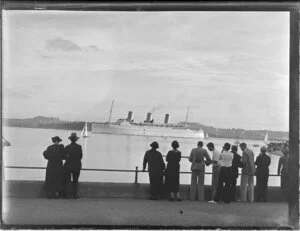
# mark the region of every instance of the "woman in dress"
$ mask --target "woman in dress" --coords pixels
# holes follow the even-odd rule
[[[174,194],[176,194],[177,200],[181,202],[179,191],[179,179],[180,165],[179,163],[181,159],[181,152],[177,149],[179,148],[179,144],[176,140],[174,141],[173,141],[171,145],[173,149],[174,150],[169,151],[167,155],[166,160],[168,162],[166,170],[165,181],[166,186],[170,195],[169,201],[174,201]]]
[[[63,192],[64,180],[64,176],[63,159],[65,159],[64,148],[63,144],[59,144],[62,140],[57,136],[51,138],[53,143],[52,145],[48,146],[46,150],[43,153],[44,158],[48,160],[46,171],[45,186],[48,199],[49,198],[56,198],[60,197],[62,192]]]

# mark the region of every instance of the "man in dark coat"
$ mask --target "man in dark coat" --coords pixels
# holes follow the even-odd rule
[[[238,149],[237,145],[233,145],[231,148],[231,152],[233,153],[233,157],[231,169],[231,178],[230,189],[230,193],[231,201],[236,201],[236,187],[238,175],[239,173],[238,168],[240,168],[244,167],[244,164],[242,162],[242,157],[237,153]]]
[[[45,183],[45,187],[48,199],[49,198],[56,198],[60,197],[63,190],[64,173],[63,168],[63,160],[65,157],[64,146],[58,143],[62,141],[58,136],[56,136],[51,138],[53,143],[55,143],[49,146],[48,146],[46,150],[43,153],[44,158],[48,160],[46,171]]]
[[[262,201],[265,202],[267,201],[267,192],[269,173],[269,166],[271,162],[271,158],[266,154],[267,148],[264,146],[261,147],[261,152],[257,158],[256,157],[255,165],[257,165],[256,171],[255,175],[256,175],[256,194],[255,200],[258,202]]]
[[[82,165],[81,161],[83,154],[81,145],[77,144],[76,142],[79,138],[76,133],[72,133],[70,137],[71,143],[65,147],[66,159],[65,167],[66,181],[66,197],[68,198],[73,197],[71,198],[77,199],[78,197],[78,181]],[[72,181],[71,179],[72,176]]]
[[[162,154],[156,150],[159,146],[157,142],[154,142],[150,144],[150,145],[152,149],[147,151],[145,154],[143,162],[143,171],[145,171],[147,163],[148,165],[148,169],[150,181],[150,195],[151,193],[150,199],[153,200],[157,200],[159,195],[162,191],[163,185],[163,177],[165,168],[165,164],[162,157]]]

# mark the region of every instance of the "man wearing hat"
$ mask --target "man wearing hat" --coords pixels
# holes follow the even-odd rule
[[[148,150],[145,154],[143,162],[143,171],[145,171],[146,167],[147,163],[148,164],[148,168],[150,181],[150,192],[151,196],[150,199],[153,200],[157,200],[160,193],[161,194],[162,193],[163,181],[163,177],[165,168],[165,164],[162,157],[162,154],[156,150],[159,146],[157,142],[153,142],[149,145],[151,146],[151,150]]]
[[[45,183],[45,187],[48,199],[49,198],[56,198],[60,197],[63,190],[63,180],[64,182],[63,173],[63,160],[65,157],[64,146],[61,144],[59,144],[62,140],[57,136],[51,138],[53,143],[52,145],[48,146],[46,150],[43,153],[44,158],[48,160],[46,171]]]
[[[267,148],[264,146],[262,146],[260,150],[261,150],[261,152],[257,158],[256,157],[255,165],[257,165],[256,172],[255,171],[256,179],[256,187],[255,200],[258,202],[263,201],[261,202],[266,202],[267,200],[267,192],[269,173],[269,166],[271,162],[271,157],[266,154]]]
[[[66,187],[66,197],[68,198],[72,198],[76,199],[79,197],[78,194],[78,181],[82,165],[81,160],[83,155],[82,153],[82,149],[81,145],[77,144],[76,142],[79,138],[76,133],[72,133],[70,137],[69,138],[71,142],[70,144],[65,147],[66,159],[65,165]]]

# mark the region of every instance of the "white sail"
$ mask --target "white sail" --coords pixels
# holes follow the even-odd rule
[[[207,132],[205,132],[205,139],[209,139],[209,136]]]
[[[240,143],[238,135],[234,142],[234,144],[239,145]]]
[[[265,144],[268,144],[269,143],[268,138],[268,133],[266,133],[264,140]]]
[[[82,131],[81,132],[81,137],[85,137],[83,138],[88,137],[87,123],[85,121],[85,125]]]

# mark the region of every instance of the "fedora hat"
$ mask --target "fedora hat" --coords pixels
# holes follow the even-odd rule
[[[78,140],[79,138],[76,133],[71,133],[72,134],[68,137],[71,141],[74,140]]]
[[[61,142],[62,140],[59,136],[55,136],[51,138],[53,142],[57,142],[55,141]]]

